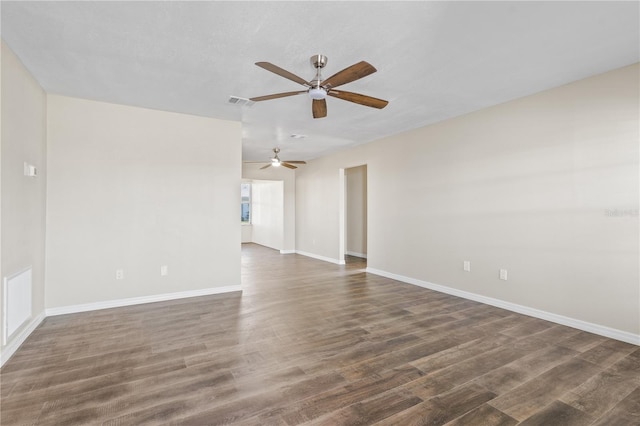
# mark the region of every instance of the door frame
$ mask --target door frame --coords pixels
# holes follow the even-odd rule
[[[346,172],[347,169],[355,168],[365,166],[367,171],[365,178],[367,183],[367,193],[368,191],[368,180],[369,168],[367,163],[362,163],[339,169],[339,180],[338,184],[339,188],[338,192],[339,228],[338,242],[339,244],[338,256],[339,264],[345,264],[346,246],[346,227],[347,219],[346,202],[347,192],[346,183],[347,185]],[[369,241],[369,228],[367,225],[367,241]],[[369,200],[367,195],[367,214],[368,216]]]

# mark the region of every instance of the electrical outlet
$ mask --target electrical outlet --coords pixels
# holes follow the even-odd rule
[[[499,278],[506,281],[508,276],[508,271],[505,269],[500,269],[499,274]]]
[[[124,273],[123,269],[117,269],[116,272],[116,280],[122,280],[124,277]]]
[[[167,276],[168,274],[168,266],[166,265],[162,265],[160,269],[160,275],[163,276]]]
[[[469,272],[470,272],[471,268],[470,270],[470,261],[464,261],[463,264],[463,270]]]

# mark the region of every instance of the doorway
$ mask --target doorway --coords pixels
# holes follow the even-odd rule
[[[367,165],[363,165],[344,169],[344,189],[343,218],[344,230],[341,237],[343,249],[341,253],[345,262],[349,264],[349,259],[360,262],[367,258]]]
[[[255,243],[260,245],[278,250],[282,252],[284,241],[284,186],[283,181],[260,180],[254,179],[244,183],[250,183],[250,197],[247,197],[250,203],[250,213],[246,216],[251,219],[249,223],[243,223],[242,228],[242,243]]]

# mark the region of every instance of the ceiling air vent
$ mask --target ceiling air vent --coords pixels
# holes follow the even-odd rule
[[[230,96],[228,102],[230,104],[231,104],[243,107],[251,107],[255,102],[251,101],[250,99],[234,96]]]

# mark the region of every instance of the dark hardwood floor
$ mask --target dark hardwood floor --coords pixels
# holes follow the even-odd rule
[[[298,255],[285,255],[257,245],[244,245],[242,260],[243,293],[209,296],[47,318],[1,370],[1,425],[53,425],[94,424],[117,425],[169,424],[200,425],[234,424],[243,425],[445,425],[640,425],[640,347],[365,273],[363,262],[353,257],[342,267]]]

